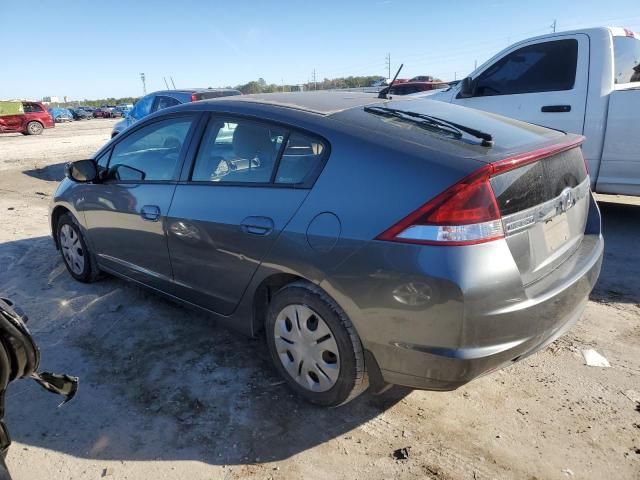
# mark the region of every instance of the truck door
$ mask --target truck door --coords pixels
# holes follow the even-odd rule
[[[518,44],[505,51],[503,55],[491,62],[472,79],[471,90],[466,99],[464,94],[459,92],[453,96],[452,102],[469,107],[492,112],[536,124],[568,132],[582,134],[583,130],[588,81],[589,53],[588,37],[583,34],[557,36]]]

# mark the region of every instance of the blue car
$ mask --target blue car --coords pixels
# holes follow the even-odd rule
[[[123,120],[116,123],[113,128],[111,136],[112,138],[134,123],[150,114],[163,109],[181,104],[202,100],[230,96],[241,95],[240,90],[230,89],[209,89],[197,89],[169,90],[154,92],[143,97],[137,102],[129,112],[123,114]]]
[[[68,109],[64,108],[49,108],[49,112],[56,123],[69,122],[73,121],[73,115]]]

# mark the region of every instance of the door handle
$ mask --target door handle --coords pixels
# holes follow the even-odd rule
[[[254,235],[264,236],[268,235],[273,231],[274,227],[274,223],[272,219],[268,217],[255,216],[251,216],[246,218],[241,222],[240,226],[243,232]]]
[[[158,221],[160,214],[160,207],[153,205],[146,205],[141,208],[140,214],[143,219],[149,221]]]
[[[541,107],[541,112],[548,112],[563,113],[570,112],[571,110],[571,105],[547,105]]]

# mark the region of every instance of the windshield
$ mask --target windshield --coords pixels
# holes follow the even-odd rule
[[[613,38],[614,50],[614,84],[621,84],[635,82],[640,82],[640,39],[629,36],[616,36]]]

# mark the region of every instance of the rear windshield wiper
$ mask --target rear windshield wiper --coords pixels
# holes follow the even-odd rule
[[[481,145],[487,147],[493,146],[493,138],[491,134],[430,115],[384,107],[372,106],[364,107],[364,111],[372,114],[388,116],[415,122],[418,125],[430,128],[435,128],[449,133],[458,139],[462,137],[463,132],[482,140]]]

